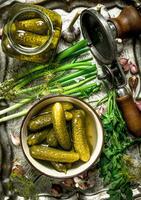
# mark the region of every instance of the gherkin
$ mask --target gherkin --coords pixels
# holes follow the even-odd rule
[[[57,102],[56,102],[52,108],[52,114],[53,126],[55,131],[55,135],[58,141],[58,142],[63,149],[68,150],[71,148],[71,141],[70,136],[67,129],[65,117],[65,114],[62,106],[61,103]]]
[[[78,153],[79,153],[80,159],[81,160],[85,162],[87,162],[90,158],[90,150],[87,139],[86,135],[85,124],[85,114],[83,110],[76,110],[73,112],[72,127],[73,143],[75,151]]]

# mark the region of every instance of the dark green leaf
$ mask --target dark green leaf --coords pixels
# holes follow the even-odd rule
[[[116,191],[109,191],[107,192],[111,195],[110,196],[109,200],[122,200],[122,197],[120,192]]]

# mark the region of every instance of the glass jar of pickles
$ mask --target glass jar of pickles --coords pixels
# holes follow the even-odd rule
[[[41,62],[47,62],[51,61],[54,55],[61,35],[62,23],[61,16],[54,11],[45,8],[40,6],[28,4],[16,3],[9,11],[8,19],[3,29],[2,40],[2,46],[3,50],[8,56],[18,58],[16,59],[27,61],[43,63]]]

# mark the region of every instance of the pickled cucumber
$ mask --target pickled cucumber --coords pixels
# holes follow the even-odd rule
[[[29,125],[28,123],[28,128],[29,130],[34,132],[35,131],[41,130],[43,128],[51,124],[52,124],[52,117],[51,113],[44,113],[46,114],[39,115],[36,117],[30,120]],[[72,118],[72,114],[68,112],[65,112],[65,116],[66,120],[71,120]]]
[[[22,14],[18,16],[18,20],[21,21],[22,20],[26,20],[31,19],[38,18],[41,16],[39,14],[33,11],[29,11],[29,12],[24,13],[24,15]]]
[[[49,39],[49,37],[47,36],[40,35],[26,31],[21,30],[17,30],[14,36],[14,37],[17,43],[26,47],[37,47],[41,46],[46,43]]]
[[[60,15],[56,12],[55,11],[53,12],[50,10],[37,5],[35,6],[38,8],[48,16],[49,16],[49,17],[52,22],[54,27],[60,29],[61,26],[62,28],[62,20]]]
[[[69,102],[60,102],[63,107],[64,111],[70,110],[73,109],[73,104]],[[54,104],[51,104],[49,105],[43,109],[42,110],[41,112],[43,113],[46,112],[52,112],[52,108]]]
[[[17,30],[15,24],[14,23],[12,24],[11,25],[10,29],[11,27],[11,33],[14,34],[15,34],[15,33]],[[3,34],[6,34],[7,31],[10,25],[11,24],[7,23],[4,27],[3,30]]]
[[[72,127],[72,134],[75,151],[79,153],[80,159],[81,160],[85,162],[87,162],[90,158],[90,151],[87,140],[85,129],[85,116],[84,111],[80,110],[77,110],[73,112]]]
[[[46,136],[46,141],[49,146],[53,147],[57,147],[58,146],[58,142],[55,136],[55,132],[54,129],[50,129],[50,130]]]
[[[15,22],[15,25],[18,30],[22,30],[27,31],[34,33],[43,35],[47,35],[48,33],[48,27],[45,21],[44,21],[40,18],[35,18],[33,19],[18,21]]]
[[[15,54],[17,53],[13,54],[17,56],[16,57],[17,59],[22,60],[36,62],[42,62],[40,63],[46,62],[48,56],[49,58],[52,54],[53,52],[54,51],[50,49],[50,52],[49,50],[47,54],[39,53],[41,54],[31,55],[33,56],[21,54],[17,55]],[[15,56],[13,56],[11,56],[13,57]],[[51,61],[51,58],[50,59]]]
[[[8,18],[7,23],[3,28],[3,32],[8,40],[9,45],[3,44],[4,43],[8,43],[2,39],[2,47],[5,53],[9,55],[10,57],[14,57],[19,60],[35,62],[40,63],[51,62],[54,57],[61,34],[62,24],[61,16],[57,13],[56,12],[40,6],[32,5],[26,5],[26,4],[22,6],[16,5],[14,6],[10,13],[9,20]],[[12,52],[8,50],[12,48]],[[45,46],[42,45],[45,44]],[[39,48],[36,47],[41,47]]]
[[[9,42],[9,41],[5,36],[4,34],[3,36],[3,40],[2,47],[4,52],[7,52],[8,55],[12,57],[13,57],[13,52],[16,56],[17,54],[18,53],[14,51],[16,50],[14,50]]]
[[[30,145],[40,144],[43,140],[45,140],[49,132],[48,128],[47,130],[42,131],[34,134],[30,134],[27,139],[27,144]]]
[[[72,165],[72,163],[66,163],[54,162],[52,161],[51,163],[54,169],[60,172],[68,173],[66,172],[68,171],[66,170],[71,169]]]
[[[52,108],[52,114],[53,126],[55,131],[55,135],[61,147],[67,150],[69,150],[71,147],[71,141],[69,133],[68,134],[66,123],[64,111],[62,106],[61,103],[58,102],[54,104]]]
[[[56,49],[55,48],[58,44],[59,40],[58,39],[60,36],[60,30],[56,30],[54,33],[52,43],[50,44],[50,48],[52,49]]]
[[[45,160],[58,162],[67,163],[72,163],[79,160],[79,154],[75,152],[70,151],[66,151],[57,149],[50,147],[39,145],[35,145],[30,147],[30,153],[33,158],[41,160]]]
[[[66,173],[67,171],[67,167],[64,163],[56,162],[51,162],[52,165],[54,169],[60,172],[62,172]]]

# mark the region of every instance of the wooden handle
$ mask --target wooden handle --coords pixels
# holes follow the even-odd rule
[[[123,114],[123,116],[127,124],[127,126],[129,130],[134,136],[139,137],[141,136],[141,113],[137,108],[132,97],[133,96],[127,95],[125,96],[119,97],[117,98],[117,102]]]
[[[126,6],[121,12],[119,16],[116,18],[112,18],[111,20],[114,24],[117,30],[117,37],[122,38],[133,36],[137,33],[137,34],[141,32],[141,16],[140,14],[135,7],[131,6]]]

